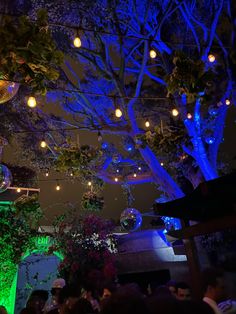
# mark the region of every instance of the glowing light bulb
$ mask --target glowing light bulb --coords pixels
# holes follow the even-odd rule
[[[164,166],[164,163],[162,162],[159,164],[162,166]]]
[[[92,182],[90,180],[88,183],[88,186],[92,186]]]
[[[175,118],[176,117],[179,115],[179,111],[175,108],[173,109],[172,110],[172,114]]]
[[[76,38],[75,36],[73,43],[76,48],[80,48],[82,45],[81,39],[77,36]]]
[[[48,169],[45,173],[45,176],[48,177],[49,176],[49,172]]]
[[[149,120],[146,120],[145,123],[145,127],[149,128],[150,126],[150,124]]]
[[[136,172],[135,174],[134,172],[133,177],[135,177],[136,179],[137,175]]]
[[[192,119],[192,114],[191,113],[187,113],[187,117],[188,119]]]
[[[153,49],[152,48],[149,52],[150,58],[152,58],[152,59],[156,58],[157,54],[155,50]]]
[[[229,99],[226,99],[225,102],[225,103],[228,107],[231,103]]]
[[[119,169],[117,169],[116,172],[119,173]]]
[[[100,131],[98,133],[98,141],[101,142],[103,138],[102,139],[102,135]]]
[[[21,192],[21,188],[17,188],[16,192],[17,190],[17,193],[19,193]]]
[[[138,170],[141,171],[143,169],[140,167],[138,167]]]
[[[35,97],[31,96],[30,96],[27,101],[27,105],[31,108],[32,108],[36,107],[37,103]]]
[[[114,182],[118,182],[118,178],[116,176],[114,180],[116,181]]]
[[[73,172],[70,172],[70,176],[72,177],[74,175]]]
[[[214,55],[213,54],[209,54],[208,57],[209,62],[213,63],[214,61],[215,63],[215,59],[216,59]]]
[[[120,108],[116,108],[115,112],[115,116],[118,118],[120,118],[123,114]]]
[[[57,191],[61,190],[60,184],[58,182],[56,188]]]
[[[42,140],[40,143],[40,147],[42,148],[46,148],[47,146],[47,144],[45,140]]]

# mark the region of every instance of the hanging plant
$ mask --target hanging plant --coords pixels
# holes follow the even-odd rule
[[[177,93],[181,95],[186,93],[188,103],[192,103],[195,101],[199,94],[205,91],[208,85],[213,79],[213,72],[210,70],[206,71],[204,62],[201,60],[195,60],[191,59],[182,52],[176,52],[173,61],[174,67],[172,72],[166,78],[167,85],[168,95]],[[206,98],[206,95],[203,96]]]
[[[0,53],[1,57],[0,62],[0,80],[6,78],[11,81],[17,80],[16,81],[30,86],[33,92],[45,95],[47,91],[46,84],[59,78],[59,67],[63,61],[63,53],[56,49],[56,45],[48,28],[48,23],[47,12],[41,9],[37,13],[37,17],[36,21],[31,21],[27,16],[22,16],[17,19],[8,16],[4,18],[0,28],[0,39],[1,37]]]
[[[92,211],[96,211],[98,212],[102,210],[104,205],[104,198],[98,195],[94,192],[93,191],[89,191],[85,193],[84,193],[82,197],[81,206],[83,210]]]
[[[78,176],[82,178],[83,177],[87,179],[93,177],[96,173],[95,169],[97,164],[99,163],[99,159],[101,158],[102,154],[99,150],[88,145],[84,145],[80,147],[61,148],[57,148],[57,152],[59,153],[57,160],[55,162],[55,167],[57,171],[64,172],[68,172],[72,170],[74,176]]]

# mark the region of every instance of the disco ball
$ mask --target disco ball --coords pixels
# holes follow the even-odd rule
[[[4,165],[0,164],[0,193],[4,192],[11,184],[12,180],[12,176],[10,170]]]
[[[205,142],[210,145],[214,143],[215,142],[215,138],[212,136],[209,136],[205,137]]]
[[[121,155],[119,154],[114,154],[112,158],[112,162],[116,164],[120,163],[122,159]]]
[[[142,217],[141,213],[137,210],[133,208],[126,208],[121,214],[120,219],[120,223],[123,229],[127,231],[135,231],[140,228],[140,227],[142,223]]]
[[[8,101],[14,97],[17,94],[20,84],[14,82],[6,81],[6,76],[3,77],[4,80],[0,80],[0,104],[2,104]]]
[[[214,106],[210,106],[208,109],[208,111],[209,115],[214,116],[216,116],[218,113],[218,108]]]

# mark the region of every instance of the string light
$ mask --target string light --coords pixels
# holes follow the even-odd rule
[[[72,177],[74,176],[74,175],[72,171],[70,173],[71,178]]]
[[[88,186],[92,186],[92,182],[90,180],[88,183]]]
[[[27,105],[31,108],[35,108],[37,105],[36,98],[32,96],[30,96],[27,101]]]
[[[208,57],[209,62],[211,63],[215,62],[215,58],[216,59],[214,55],[213,54],[209,54]]]
[[[150,58],[155,59],[157,55],[156,51],[153,49],[152,48],[149,52]]]
[[[164,163],[162,162],[159,164],[162,166],[164,166]]]
[[[45,140],[43,139],[40,143],[40,147],[42,148],[46,148],[47,146],[47,144]]]
[[[18,193],[22,192],[21,191],[21,188],[17,188],[16,191]]]
[[[138,170],[141,171],[143,169],[140,167],[138,167]]]
[[[135,174],[134,172],[133,177],[135,177],[136,179],[137,175],[136,172]]]
[[[123,114],[120,108],[116,108],[115,111],[115,116],[118,118],[120,118]]]
[[[119,173],[119,169],[117,169],[116,172]]]
[[[82,45],[81,39],[78,37],[78,35],[74,38],[73,43],[76,48],[80,48]]]
[[[114,180],[116,181],[114,182],[118,182],[118,178],[116,176]]]
[[[59,183],[60,182],[57,182],[56,189],[58,191],[62,190],[61,189],[61,187]]]
[[[175,108],[173,109],[172,110],[172,114],[175,118],[176,117],[179,115],[179,111]]]
[[[50,171],[46,170],[45,175],[47,178],[49,176],[49,172]]]
[[[98,141],[101,142],[103,140],[101,132],[99,130],[98,135]]]
[[[225,102],[225,103],[228,107],[231,103],[229,99],[226,99]]]
[[[192,114],[191,113],[187,113],[187,117],[188,119],[192,119]]]
[[[150,127],[150,123],[148,119],[145,121],[145,127],[149,128]]]

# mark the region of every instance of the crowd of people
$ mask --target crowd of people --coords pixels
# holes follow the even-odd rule
[[[66,285],[65,279],[60,278],[53,281],[50,296],[46,290],[36,290],[32,292],[28,300],[25,308],[21,310],[21,314],[87,314],[91,313],[112,314],[190,314],[231,314],[236,313],[236,305],[232,300],[228,300],[227,292],[224,280],[224,273],[217,269],[210,268],[203,271],[201,280],[203,291],[202,301],[195,301],[192,296],[190,287],[184,282],[177,283],[173,281],[169,281],[165,285],[157,287],[148,293],[144,293],[136,283],[132,283],[121,286],[116,284],[105,284],[99,293],[88,286],[82,288],[76,285]],[[0,306],[0,314],[7,314],[4,308]]]

